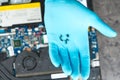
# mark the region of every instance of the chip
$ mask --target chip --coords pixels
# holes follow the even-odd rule
[[[14,40],[14,47],[16,48],[17,47],[21,47],[21,40]]]

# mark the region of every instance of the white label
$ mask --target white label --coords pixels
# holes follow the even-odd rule
[[[99,67],[100,66],[100,62],[98,61],[92,61],[91,63],[92,67]]]
[[[43,35],[43,38],[44,42],[43,40],[44,44],[48,43],[48,39],[47,35]]]
[[[13,46],[10,46],[6,49],[8,49],[9,53],[10,56],[14,56],[15,55],[14,52]]]
[[[38,44],[36,47],[37,49],[47,47],[49,46],[46,44]]]
[[[68,76],[63,73],[60,73],[56,74],[51,74],[51,79],[56,79],[63,78],[67,78]]]

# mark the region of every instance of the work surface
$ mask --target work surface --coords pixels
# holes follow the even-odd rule
[[[93,0],[93,4],[94,10],[100,17],[114,29],[116,30],[118,34],[116,38],[113,38],[111,39],[104,36],[99,33],[98,34],[99,49],[100,57],[101,70],[102,76],[102,80],[120,80],[120,7],[119,3],[120,5],[120,0]]]

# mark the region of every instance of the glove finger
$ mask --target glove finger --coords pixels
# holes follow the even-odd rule
[[[109,25],[108,25],[98,17],[96,15],[95,20],[92,20],[92,22],[91,26],[95,28],[99,31],[104,35],[110,37],[114,37],[118,34],[111,28],[110,27]]]
[[[78,45],[78,43],[76,44],[79,50],[80,55],[79,53],[81,64],[81,75],[83,79],[84,80],[84,79],[87,80],[89,76],[90,72],[90,60],[89,47],[88,36],[85,35],[88,35],[88,31],[86,31],[83,36],[82,36],[78,39],[79,43]]]
[[[80,63],[79,54],[77,48],[73,45],[68,47],[70,48],[68,49],[69,51],[70,60],[72,68],[72,72],[71,76],[74,80],[78,80],[78,79],[80,76]]]
[[[87,50],[80,50],[80,54],[81,64],[81,75],[83,79],[87,80],[89,76],[90,72],[90,59],[89,50],[85,49]]]
[[[63,48],[59,48],[59,50],[61,58],[62,64],[61,62],[62,69],[65,74],[70,75],[72,72],[72,70],[69,57],[67,49]]]
[[[58,46],[53,43],[49,43],[49,55],[52,63],[55,67],[59,67],[61,63],[60,54],[59,56],[58,50]]]

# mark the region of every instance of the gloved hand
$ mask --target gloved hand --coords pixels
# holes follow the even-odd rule
[[[110,37],[114,37],[116,36],[116,32],[112,29],[96,15],[96,14],[85,7],[80,3],[75,0],[46,0],[45,3],[45,18],[44,16],[45,24],[46,28],[49,42],[49,55],[51,60],[53,64],[57,67],[61,66],[64,73],[68,74],[66,75],[71,75],[74,80],[77,80],[79,76],[82,76],[83,80],[87,80],[89,76],[90,70],[90,60],[89,49],[88,32],[88,28],[89,26],[93,26],[95,28],[99,31],[106,36]]]

